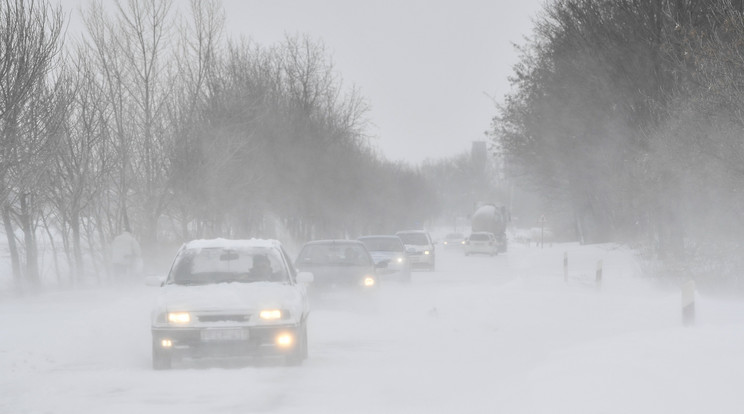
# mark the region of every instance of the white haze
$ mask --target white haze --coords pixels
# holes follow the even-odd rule
[[[470,150],[471,142],[486,139],[484,132],[490,129],[496,105],[509,90],[509,77],[519,57],[513,44],[523,44],[524,37],[531,34],[533,18],[543,4],[543,0],[501,1],[472,0],[446,1],[408,0],[404,1],[288,0],[222,0],[226,16],[225,36],[234,39],[245,37],[267,46],[279,43],[287,35],[306,35],[323,42],[335,65],[336,72],[343,78],[345,88],[357,87],[370,106],[370,134],[376,147],[389,160],[416,163],[429,159],[439,159]],[[71,14],[69,33],[74,35],[84,30],[78,9],[89,7],[89,0],[60,0],[64,10]],[[175,6],[187,14],[188,2],[176,2]],[[113,12],[113,3],[104,2],[105,8]]]
[[[350,300],[341,295],[314,302],[309,326],[310,358],[300,367],[188,364],[167,372],[151,370],[149,312],[159,288],[136,285],[47,293],[15,300],[5,295],[0,305],[0,412],[5,413],[329,413],[686,413],[739,413],[744,402],[740,387],[744,380],[744,304],[698,296],[696,325],[682,327],[679,292],[676,286],[659,287],[641,276],[641,265],[631,250],[613,245],[557,244],[540,249],[512,243],[509,253],[491,257],[464,257],[461,252],[440,249],[436,273],[417,272],[411,285],[384,285],[373,301]],[[603,260],[603,284],[594,284],[597,261]],[[563,278],[563,253],[569,257],[569,281]]]

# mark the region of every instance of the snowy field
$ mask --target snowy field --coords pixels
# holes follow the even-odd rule
[[[659,289],[643,278],[631,252],[612,245],[586,246],[558,244],[541,249],[514,244],[508,253],[492,257],[464,257],[460,251],[438,249],[437,271],[415,273],[411,285],[383,285],[373,301],[359,303],[341,296],[313,302],[309,328],[310,357],[302,367],[210,364],[187,364],[170,372],[151,370],[149,313],[159,288],[137,286],[49,293],[16,300],[3,296],[0,313],[0,413],[530,413],[744,413],[744,303],[698,296],[696,325],[682,327],[679,289]],[[598,260],[603,260],[603,284],[598,288],[593,281]],[[569,253],[569,283],[563,276],[563,252]]]

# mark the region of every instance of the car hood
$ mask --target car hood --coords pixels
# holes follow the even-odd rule
[[[335,265],[311,265],[305,264],[299,270],[313,273],[313,286],[336,285],[361,285],[365,276],[371,275],[375,276],[375,270],[373,266]]]
[[[412,251],[418,253],[422,253],[427,250],[431,251],[433,250],[433,246],[429,245],[411,245],[407,244],[405,245],[406,251]]]
[[[257,282],[253,283],[227,283],[204,285],[185,286],[179,285],[167,285],[163,287],[163,293],[157,298],[156,312],[189,311],[193,312],[254,311],[262,309],[287,309],[294,315],[301,314],[306,305],[303,293],[297,285],[291,285],[268,282]]]
[[[371,251],[370,254],[376,264],[377,264],[383,261],[389,261],[395,258],[404,256],[405,254],[404,252],[384,251]]]

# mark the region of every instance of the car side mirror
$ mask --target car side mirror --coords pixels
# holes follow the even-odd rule
[[[145,277],[145,285],[155,287],[159,287],[163,286],[164,283],[166,278],[162,276],[152,275]]]
[[[307,284],[308,284],[312,283],[314,279],[314,275],[312,273],[308,272],[299,272],[296,279],[298,283]]]

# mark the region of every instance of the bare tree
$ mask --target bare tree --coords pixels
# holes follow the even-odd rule
[[[44,85],[49,74],[53,69],[60,50],[60,36],[63,23],[63,15],[60,8],[54,9],[46,2],[32,0],[6,1],[0,9],[0,193],[0,199],[5,230],[10,249],[13,269],[16,281],[20,282],[21,276],[20,259],[13,229],[12,214],[13,206],[18,202],[21,208],[20,218],[26,241],[28,278],[34,284],[38,284],[38,270],[36,266],[36,256],[32,222],[30,200],[32,196],[27,190],[37,181],[39,171],[27,167],[31,165],[43,165],[47,153],[49,135],[39,134],[40,123],[43,123],[43,116],[34,98],[44,98],[47,92]]]

